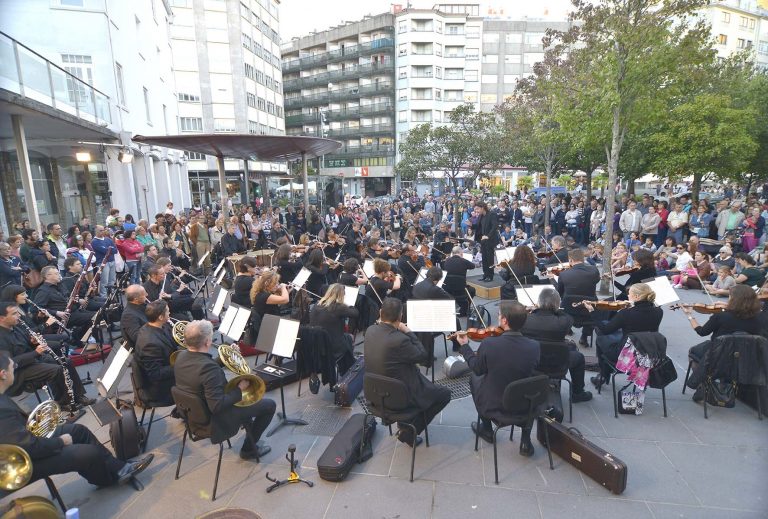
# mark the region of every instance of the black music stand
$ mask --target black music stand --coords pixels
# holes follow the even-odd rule
[[[283,359],[292,357],[299,330],[299,322],[294,320],[279,317],[274,315],[266,314],[262,320],[257,340],[255,345],[256,349],[267,352],[278,359],[274,364],[266,363],[256,367],[255,371],[275,377],[279,382],[281,405],[281,412],[277,412],[278,422],[267,433],[267,437],[271,436],[284,425],[307,425],[308,422],[298,419],[288,418],[285,407],[284,380],[294,372],[281,365]]]
[[[228,339],[232,342],[236,342],[240,340],[250,319],[251,309],[234,304],[230,304],[220,322],[218,330],[224,342]]]

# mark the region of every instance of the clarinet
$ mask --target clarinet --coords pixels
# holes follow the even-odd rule
[[[69,319],[73,311],[73,305],[77,302],[79,294],[80,287],[83,279],[86,273],[85,267],[78,278],[68,299],[67,304],[65,310],[65,316],[62,321],[62,324],[59,325],[61,328],[60,332],[63,332],[66,328]],[[90,263],[91,258],[93,253],[89,254],[88,262]]]
[[[30,299],[28,297],[27,302],[31,305],[40,313],[44,314],[47,319],[53,319],[55,324],[56,324],[62,329],[66,330],[65,323],[57,318],[57,317],[46,310],[46,309],[39,306]]]
[[[100,280],[101,271],[106,262],[110,256],[112,252],[111,248],[110,248],[96,272],[88,287],[83,302],[80,307],[82,311],[87,307],[89,297],[94,289],[97,285]],[[87,265],[90,265],[91,259],[94,253],[91,252],[87,261],[86,266],[83,271],[83,275],[87,269]]]
[[[66,361],[61,356],[56,354],[52,348],[47,343],[42,335],[34,331],[20,318],[19,324],[30,336],[35,341],[40,345],[44,347],[47,352],[62,366],[67,393],[70,399],[70,404],[75,405],[75,399],[72,379],[71,379]]]

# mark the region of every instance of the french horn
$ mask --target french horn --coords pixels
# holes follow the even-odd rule
[[[185,338],[185,331],[186,327],[189,322],[175,319],[169,319],[172,324],[172,335],[175,342],[182,348],[186,349]]]
[[[242,400],[234,405],[240,407],[245,407],[253,405],[262,399],[266,391],[266,385],[262,379],[252,373],[250,368],[238,348],[234,345],[229,345],[223,344],[218,347],[218,353],[222,363],[227,369],[237,375],[226,384],[225,389],[225,394],[233,391],[241,380],[247,380],[251,383],[242,393]]]
[[[26,425],[27,430],[35,436],[49,438],[53,435],[61,420],[61,408],[54,400],[50,399],[37,405],[29,415]]]
[[[30,480],[32,476],[32,462],[28,453],[22,448],[16,445],[4,444],[0,446],[0,489],[11,492],[19,489],[25,486]]]

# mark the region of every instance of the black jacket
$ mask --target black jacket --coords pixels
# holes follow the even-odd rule
[[[34,296],[33,300],[37,305],[50,311],[65,311],[68,300],[68,294],[64,294],[61,288],[61,285],[54,285],[47,283],[43,283],[38,289]]]
[[[578,296],[587,300],[596,300],[596,286],[600,279],[600,273],[596,267],[583,263],[574,266],[564,271],[558,276],[557,289],[562,299],[572,296]]]
[[[452,256],[443,261],[442,268],[447,274],[444,284],[445,290],[455,297],[461,297],[465,295],[466,279],[467,272],[475,268],[474,263],[465,259],[461,256]]]
[[[706,336],[711,334],[711,339],[714,339],[722,335],[731,334],[735,332],[743,332],[754,335],[760,335],[763,315],[759,314],[749,319],[741,319],[737,317],[730,311],[721,312],[713,314],[704,325],[699,326],[694,329],[700,336]]]
[[[425,279],[425,280],[418,282],[413,288],[411,298],[417,300],[429,300],[452,299],[453,297],[444,290],[436,285],[430,280]]]
[[[248,308],[253,307],[250,298],[250,291],[255,279],[254,277],[245,275],[239,275],[235,277],[233,285],[233,291],[231,297],[231,302],[238,305]]]
[[[477,232],[476,241],[487,246],[494,246],[499,243],[498,220],[496,214],[489,210],[486,214],[480,217],[476,226]],[[487,240],[481,240],[482,236],[487,236]]]
[[[343,304],[334,304],[326,306],[315,305],[310,314],[310,325],[320,327],[326,330],[330,337],[335,357],[339,358],[342,354],[346,352],[351,344],[345,336],[344,331],[345,318],[357,318],[359,314],[358,310]]]
[[[220,243],[225,257],[240,253],[244,253],[246,250],[245,246],[242,240],[240,240],[234,235],[227,232],[221,239]]]
[[[557,251],[555,251],[553,255],[549,257],[545,263],[545,265],[549,266],[558,265],[562,263],[568,263],[569,259],[568,258],[568,251],[566,248],[562,248]]]
[[[618,331],[622,331],[624,337],[635,332],[658,332],[663,315],[663,310],[652,303],[645,301],[636,302],[633,307],[626,308],[616,313],[612,319],[605,324],[598,320],[595,324],[602,334],[610,334]]]
[[[139,305],[132,303],[128,303],[125,308],[120,321],[122,336],[127,342],[127,347],[131,349],[135,348],[136,339],[141,328],[148,320],[145,314],[146,304]]]
[[[555,341],[563,341],[565,337],[570,331],[574,321],[572,316],[560,310],[553,312],[549,310],[535,309],[527,318],[521,332],[525,336],[536,340]]]
[[[212,443],[218,443],[235,434],[240,427],[241,420],[234,411],[234,404],[242,400],[242,391],[237,387],[225,394],[224,389],[227,381],[223,368],[207,353],[195,352],[188,350],[182,350],[179,354],[173,368],[177,387],[183,391],[195,395],[202,400],[208,419],[198,418],[195,414],[190,419],[190,427],[194,433],[204,436],[210,437]]]
[[[139,331],[136,341],[135,355],[138,355],[138,359],[145,383],[144,390],[151,401],[172,402],[170,389],[175,383],[173,368],[170,364],[170,356],[172,352],[177,350],[177,346],[173,338],[170,325],[166,325],[162,328],[158,328],[145,324]]]
[[[59,436],[48,438],[35,436],[26,429],[27,413],[23,412],[7,394],[0,394],[0,444],[7,444],[16,445],[24,449],[33,461],[49,457],[59,453],[65,445]]]
[[[502,400],[505,388],[510,383],[531,376],[540,359],[540,346],[537,341],[524,337],[518,332],[508,331],[497,337],[491,337],[484,339],[475,354],[469,344],[461,346],[461,352],[474,374],[480,377],[471,379],[471,385],[474,402],[481,417],[492,419],[502,419],[509,414],[503,409]]]
[[[9,329],[0,326],[0,350],[7,352],[17,365],[17,370],[36,362],[39,356],[32,345],[26,332],[17,326],[9,330]]]
[[[20,266],[19,258],[11,256],[7,261],[0,258],[0,287],[3,287],[9,284],[21,285],[21,280],[22,270],[14,270],[14,268]]]

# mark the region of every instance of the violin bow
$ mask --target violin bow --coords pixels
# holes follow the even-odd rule
[[[474,308],[482,325],[483,325],[483,328],[487,328],[487,326],[482,317],[482,315],[479,311],[474,302],[472,297],[469,292],[467,287],[465,285],[465,291],[473,308]]]
[[[715,302],[705,285],[703,281],[698,272],[698,267],[699,266],[695,265],[695,270],[696,276],[698,279],[704,291],[708,297],[710,301],[714,306]]]

